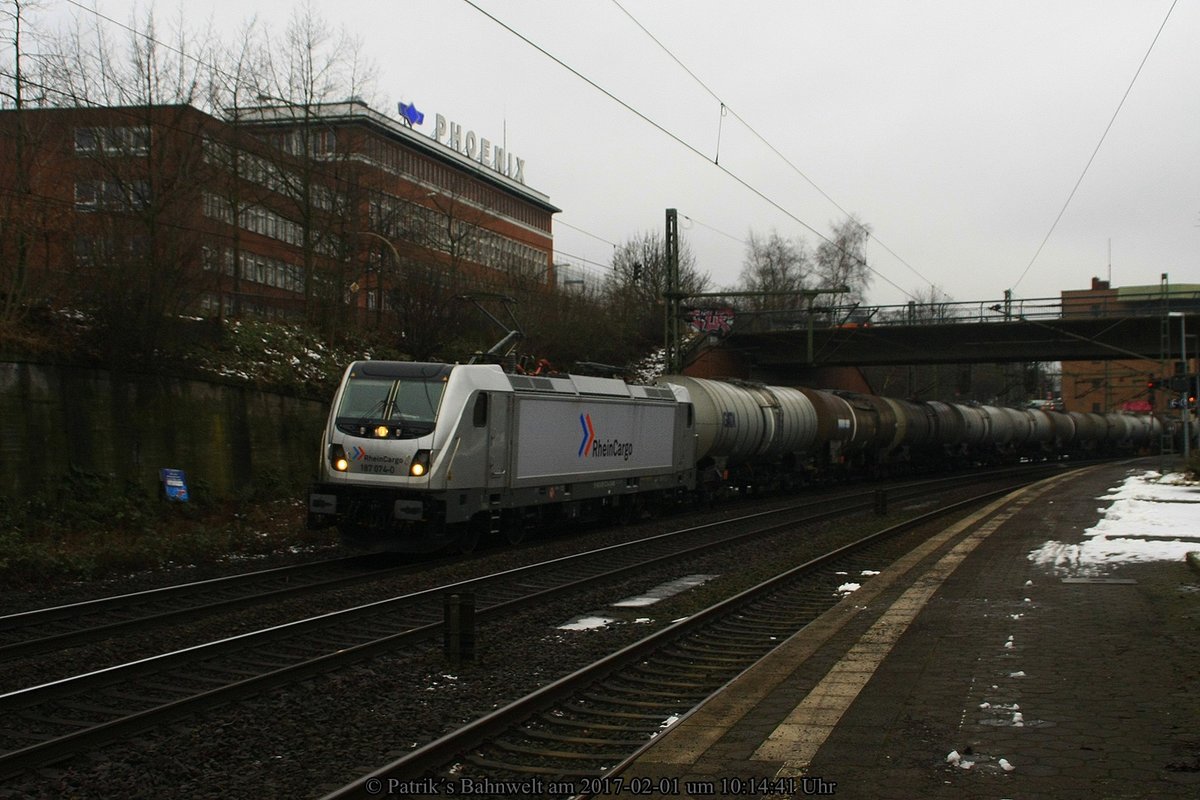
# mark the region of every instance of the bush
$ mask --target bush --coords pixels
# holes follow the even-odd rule
[[[253,490],[254,503],[166,503],[132,483],[76,469],[25,501],[0,499],[0,585],[19,588],[63,579],[91,580],[177,565],[214,563],[235,558],[256,557],[300,546],[332,544],[331,534],[314,534],[304,529],[304,504],[294,500],[281,500],[272,492],[283,480],[281,476],[269,477]]]

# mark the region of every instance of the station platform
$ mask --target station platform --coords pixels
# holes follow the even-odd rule
[[[1157,468],[1157,458],[1090,467],[1015,492],[940,533],[921,552],[881,572],[614,771],[627,785],[661,796],[708,796],[882,798],[1050,798],[1061,800],[1200,797],[1200,573],[1184,559],[1091,565],[1061,559],[1048,566],[1030,557],[1048,542],[1080,543],[1112,502],[1105,496],[1132,472]],[[1200,534],[1200,488],[1196,500],[1192,538]]]

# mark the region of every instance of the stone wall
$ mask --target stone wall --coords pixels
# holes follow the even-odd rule
[[[216,499],[236,496],[270,484],[299,489],[314,476],[322,427],[328,414],[325,403],[207,382],[30,363],[0,362],[0,496],[22,497],[58,481],[72,469],[130,480],[156,491],[160,467],[184,469],[194,496],[200,491]]]

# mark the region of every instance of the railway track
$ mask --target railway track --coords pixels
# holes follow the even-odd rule
[[[448,564],[448,559],[396,567],[387,555],[368,554],[259,571],[180,584],[32,610],[0,615],[0,662],[21,659],[105,640],[131,632],[141,632],[152,626],[176,625],[185,621],[300,596],[384,580],[391,577]],[[903,485],[895,488],[899,499],[909,490]]]
[[[837,498],[833,509],[828,498],[571,556],[295,622],[0,695],[0,715],[5,721],[0,732],[0,775],[48,763],[178,717],[323,672],[327,672],[419,640],[440,636],[444,597],[449,593],[473,593],[483,620],[661,564],[674,563],[722,548],[736,547],[783,528],[869,508],[877,501],[874,490]],[[911,497],[929,489],[928,485],[895,489],[895,497]]]
[[[959,502],[866,536],[778,575],[668,627],[458,729],[327,795],[324,800],[345,800],[422,786],[447,796],[488,797],[515,793],[549,797],[600,796],[617,794],[678,795],[678,787],[646,784],[636,788],[615,776],[613,770],[670,725],[840,600],[829,591],[830,575],[853,574],[896,560],[915,546],[908,534],[944,514],[975,508],[1016,488],[1010,486]]]
[[[151,625],[176,624],[184,620],[320,591],[336,589],[371,581],[413,570],[412,566],[395,566],[375,556],[360,555],[308,564],[289,566],[141,591],[0,616],[0,660],[22,658],[106,639]]]

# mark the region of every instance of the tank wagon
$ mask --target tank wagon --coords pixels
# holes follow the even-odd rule
[[[900,400],[848,392],[775,386],[667,375],[648,387],[588,375],[534,376],[507,373],[495,365],[359,361],[348,367],[333,400],[321,444],[317,481],[308,492],[309,527],[337,526],[348,545],[397,550],[470,549],[485,535],[519,541],[530,524],[598,517],[628,518],[646,503],[667,504],[727,489],[784,488],[842,478],[1139,449],[1157,443],[1163,428],[1157,419],[1119,414],[1066,414],[1048,410]]]

